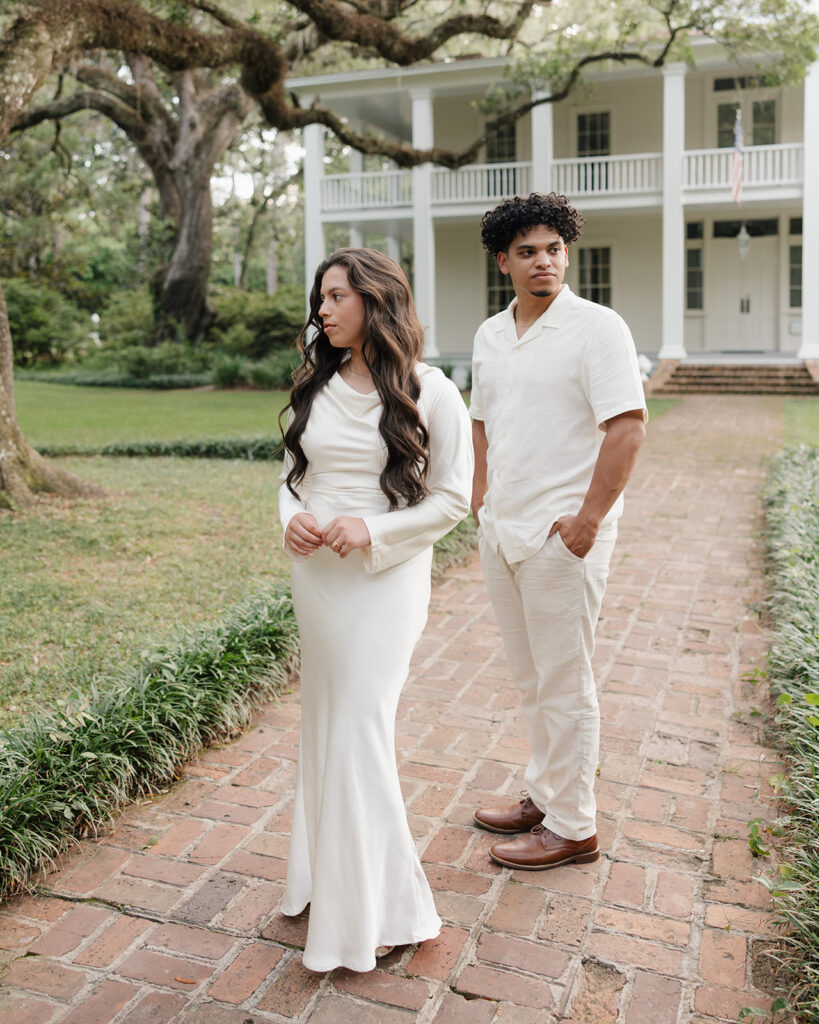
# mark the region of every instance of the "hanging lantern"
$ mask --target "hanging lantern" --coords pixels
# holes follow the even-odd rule
[[[740,259],[744,259],[746,257],[750,247],[751,237],[747,229],[745,222],[743,222],[736,238],[737,249]]]

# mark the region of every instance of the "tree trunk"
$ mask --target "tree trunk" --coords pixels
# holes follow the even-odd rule
[[[205,174],[179,182],[179,217],[172,255],[168,264],[160,269],[155,277],[153,288],[157,341],[178,340],[180,335],[193,342],[200,340],[215,319],[215,311],[206,297],[212,250],[212,205],[209,177],[211,169],[209,165]]]
[[[266,294],[273,297],[278,289],[278,269],[279,265],[278,250],[278,242],[274,235],[268,245],[267,256],[266,279]]]
[[[234,240],[233,253],[233,281],[234,287],[240,288],[244,288],[244,282],[245,270],[243,256],[240,249],[241,239],[241,232],[238,211],[235,216],[235,221],[233,227]]]
[[[49,492],[65,496],[101,496],[105,493],[95,485],[90,484],[46,461],[27,444],[17,421],[13,390],[13,369],[11,339],[4,296],[0,286],[0,509],[23,510],[34,504],[36,492]]]

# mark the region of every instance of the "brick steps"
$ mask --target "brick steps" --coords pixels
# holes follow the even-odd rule
[[[654,376],[654,386],[649,382],[649,394],[657,396],[668,396],[688,394],[734,394],[743,395],[763,394],[792,395],[808,397],[819,396],[819,383],[804,364],[765,365],[741,364],[703,365],[683,363],[677,363],[671,370],[660,368]]]

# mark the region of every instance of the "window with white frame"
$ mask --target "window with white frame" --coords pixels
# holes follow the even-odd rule
[[[516,122],[507,122],[486,142],[486,163],[491,164],[514,164],[516,157]],[[516,167],[502,166],[488,169],[484,172],[485,182],[485,191],[488,196],[510,196],[518,193],[518,171]]]
[[[581,247],[578,251],[579,279],[578,283],[580,296],[591,301],[607,306],[612,306],[611,263],[611,247]]]
[[[774,99],[754,100],[752,106],[752,142],[753,146],[764,145],[772,145],[776,143],[776,104]]]
[[[687,248],[686,253],[686,310],[691,311],[702,311],[704,303],[703,288],[704,284],[703,263],[703,248]]]
[[[704,310],[704,254],[703,249],[704,225],[702,221],[686,223],[686,252],[685,273],[686,295],[686,310],[695,312]]]
[[[514,288],[509,275],[502,274],[498,265],[496,256],[487,252],[487,315],[492,316],[506,308],[515,296]]]
[[[717,148],[732,148],[734,144],[736,113],[740,105],[736,103],[720,103],[717,108]]]
[[[802,306],[802,244],[789,245],[789,307],[793,309],[800,309]]]
[[[788,267],[789,297],[788,304],[790,309],[802,309],[802,217],[794,217],[789,219],[788,260]]]
[[[737,109],[741,110],[745,146],[774,145],[777,140],[777,106],[775,89],[765,88],[757,77],[738,77],[737,78],[715,79],[713,88],[715,93],[733,91],[736,99],[717,103],[716,112],[717,148],[731,148],[734,144],[734,131]]]
[[[486,142],[486,163],[499,163],[514,162],[516,158],[516,122],[510,121],[503,124]]]
[[[577,157],[610,156],[611,148],[610,111],[600,111],[599,112],[579,113],[577,117]]]

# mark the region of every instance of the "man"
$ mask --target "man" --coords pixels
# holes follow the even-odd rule
[[[483,323],[475,336],[471,406],[476,463],[472,507],[479,525],[479,548],[486,581],[514,680],[522,691],[522,708],[530,746],[525,799],[515,806],[479,809],[474,815],[477,825],[496,833],[523,835],[494,845],[489,853],[497,863],[523,869],[545,869],[571,862],[590,862],[599,859],[593,789],[599,751],[599,710],[591,664],[596,626],[623,503],[621,497],[645,436],[646,405],[633,341],[625,322],[612,310],[575,296],[562,281],[568,264],[568,246],[579,237],[583,219],[564,196],[533,194],[504,201],[482,218],[482,244],[496,257],[501,272],[510,276],[516,296],[508,308]]]

